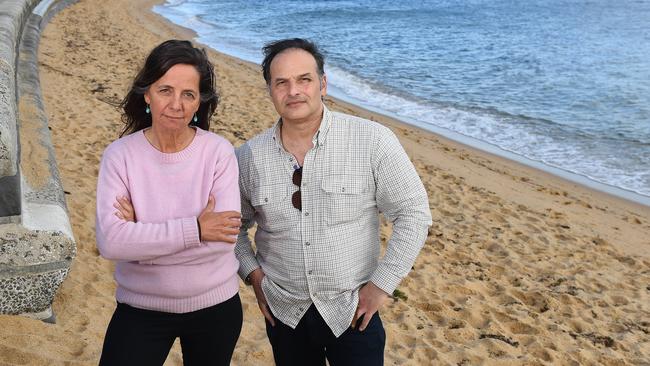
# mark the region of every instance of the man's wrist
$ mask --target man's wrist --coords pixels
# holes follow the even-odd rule
[[[247,275],[244,279],[244,283],[247,285],[252,285],[255,278],[255,274],[258,272],[263,273],[261,267],[257,267]]]
[[[253,273],[258,269],[261,267],[257,267],[247,275],[244,279],[244,283],[249,286],[252,285],[252,279]]]

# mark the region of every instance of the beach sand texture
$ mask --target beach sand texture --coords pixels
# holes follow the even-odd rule
[[[475,150],[330,98],[326,99],[331,108],[358,114],[387,124],[397,133],[417,168],[428,191],[434,223],[414,269],[398,288],[407,297],[389,301],[381,311],[387,334],[386,365],[650,365],[650,209],[604,195],[526,167]],[[152,1],[116,1],[82,0],[57,14],[42,34],[39,54],[42,89],[78,250],[72,269],[57,295],[53,307],[58,319],[55,325],[21,317],[0,316],[0,365],[97,365],[104,333],[115,305],[112,263],[99,257],[94,238],[95,187],[99,161],[106,145],[117,138],[122,125],[114,104],[120,100],[149,50],[166,38],[192,38],[191,32],[171,25],[149,11]],[[211,51],[217,74],[221,100],[212,128],[237,146],[272,124],[277,118],[257,66]],[[242,284],[241,293],[244,309],[244,324],[232,365],[273,365],[271,350],[252,290]],[[182,356],[176,343],[165,365],[182,365]],[[390,237],[389,224],[383,224],[382,239]]]

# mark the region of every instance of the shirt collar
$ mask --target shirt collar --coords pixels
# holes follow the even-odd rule
[[[320,125],[319,129],[314,138],[313,142],[315,146],[320,146],[324,145],[327,136],[331,126],[333,118],[332,117],[332,113],[323,103],[323,118]]]
[[[327,136],[332,122],[332,113],[323,103],[323,116],[319,128],[312,139],[312,143],[316,146],[320,146],[324,145]],[[283,148],[281,143],[280,128],[282,124],[282,118],[279,118],[272,128],[272,137],[278,146]]]

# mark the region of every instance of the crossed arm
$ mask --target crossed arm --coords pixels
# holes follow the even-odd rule
[[[239,228],[241,224],[241,216],[239,212],[235,211],[214,212],[215,202],[214,196],[210,195],[206,206],[198,217],[197,223],[199,230],[201,241],[213,241],[224,242],[234,244],[237,240],[236,236],[239,232]],[[132,222],[137,222],[135,211],[129,199],[125,196],[116,197],[116,201],[113,205],[116,209],[115,215],[122,220]]]

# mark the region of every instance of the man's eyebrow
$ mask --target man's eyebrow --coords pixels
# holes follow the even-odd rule
[[[309,72],[295,76],[295,78],[300,78],[308,76],[312,76],[312,72]],[[273,78],[273,81],[277,81],[279,80],[281,81],[290,79],[293,77],[277,77]]]

